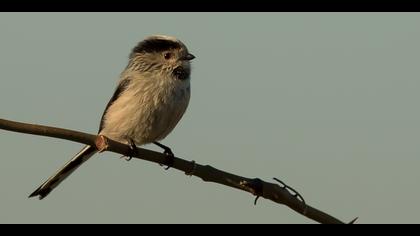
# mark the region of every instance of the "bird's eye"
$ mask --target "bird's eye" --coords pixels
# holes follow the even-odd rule
[[[171,58],[172,57],[172,53],[168,53],[170,52],[164,54],[164,58],[167,60]]]

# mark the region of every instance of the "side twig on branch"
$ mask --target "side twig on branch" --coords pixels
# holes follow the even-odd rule
[[[209,165],[202,165],[176,157],[174,157],[172,168],[182,171],[187,175],[197,176],[206,182],[212,182],[249,192],[256,196],[255,202],[260,197],[268,199],[280,204],[286,205],[295,211],[319,223],[334,224],[342,224],[343,222],[325,213],[306,204],[301,195],[287,185],[275,178],[274,179],[284,186],[273,183],[266,182],[256,178],[247,178],[219,170]],[[101,152],[108,151],[164,165],[166,164],[166,155],[161,153],[141,148],[137,148],[136,156],[133,152],[129,145],[114,141],[104,136],[100,135],[99,136],[71,130],[32,124],[23,123],[0,119],[0,129],[16,132],[58,138],[85,144],[95,146]],[[353,223],[357,218],[349,222]]]

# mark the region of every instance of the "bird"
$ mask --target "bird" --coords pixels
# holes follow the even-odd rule
[[[174,156],[170,148],[160,143],[175,127],[187,109],[191,93],[190,77],[191,71],[191,61],[196,57],[189,52],[185,44],[174,36],[160,35],[151,35],[138,42],[130,52],[127,66],[120,74],[117,86],[102,115],[100,122],[98,134],[129,145],[134,152],[137,145],[154,144],[163,149],[168,158],[168,169]],[[99,151],[93,145],[87,145],[61,168],[33,192],[29,197],[38,196],[40,200],[45,197],[80,166]]]

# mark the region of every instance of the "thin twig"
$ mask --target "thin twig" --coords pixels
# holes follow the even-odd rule
[[[345,223],[327,214],[308,205],[294,195],[290,193],[287,189],[276,184],[263,181],[257,178],[248,178],[222,171],[208,165],[200,165],[193,161],[188,161],[174,156],[172,168],[182,171],[188,175],[194,175],[206,182],[213,182],[252,193],[258,197],[262,197],[287,206],[299,213],[319,223],[336,224],[343,224]],[[63,139],[76,142],[95,146],[101,151],[108,151],[164,165],[166,162],[166,155],[161,153],[141,148],[139,147],[135,156],[129,145],[124,144],[111,140],[104,136],[99,136],[71,130],[53,127],[23,123],[0,119],[0,129],[17,132]]]

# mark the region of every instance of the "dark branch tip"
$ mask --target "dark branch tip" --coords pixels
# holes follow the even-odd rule
[[[356,217],[356,218],[349,222],[348,224],[353,224],[357,221],[359,217]]]

